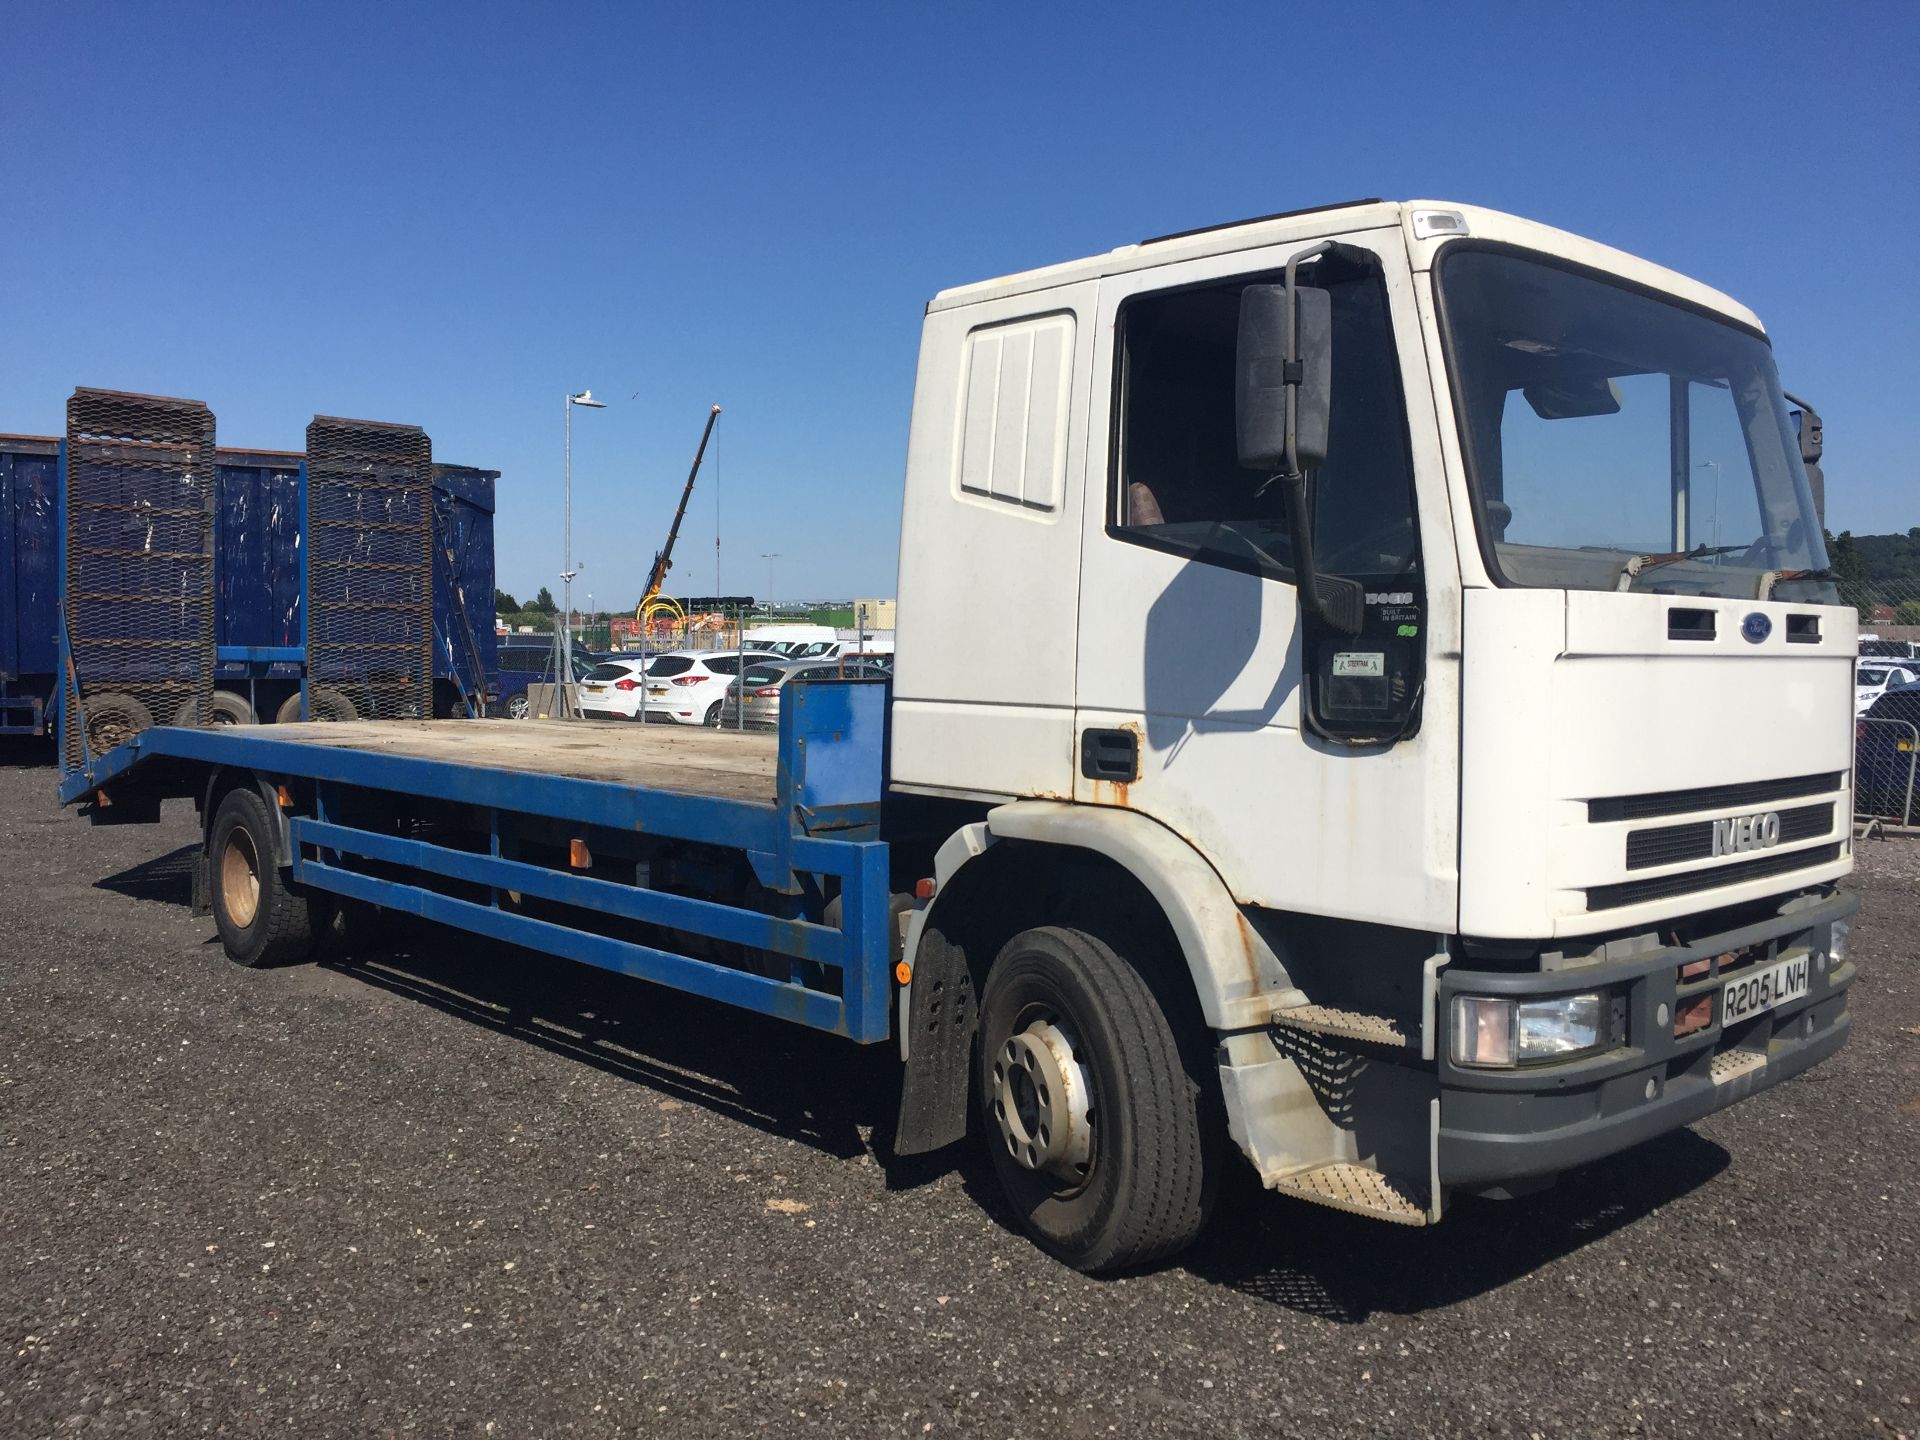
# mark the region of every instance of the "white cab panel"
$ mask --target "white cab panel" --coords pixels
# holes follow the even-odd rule
[[[1420,734],[1391,747],[1356,751],[1303,732],[1298,596],[1294,585],[1157,549],[1110,534],[1115,338],[1119,311],[1131,296],[1281,268],[1296,244],[1224,255],[1112,276],[1103,281],[1093,354],[1091,429],[1086,467],[1076,730],[1138,730],[1140,778],[1125,786],[1082,776],[1075,749],[1074,795],[1085,803],[1124,806],[1154,818],[1197,847],[1241,903],[1425,929],[1450,929],[1456,909],[1457,803],[1455,673],[1458,604],[1449,516],[1441,485],[1423,352],[1398,230],[1340,236],[1382,254],[1403,387],[1414,404],[1409,429],[1421,534],[1428,568],[1427,695]]]
[[[1856,626],[1846,610],[1778,602],[1603,592],[1507,589],[1469,591],[1465,599],[1461,931],[1482,937],[1539,938],[1621,930],[1836,878],[1850,868],[1850,690]],[[1755,855],[1705,856],[1671,864],[1629,866],[1628,835],[1806,806],[1831,806],[1831,825]],[[1589,801],[1769,784],[1820,775],[1839,775],[1834,785],[1783,800],[1720,798],[1638,820],[1595,819]],[[1838,846],[1838,859],[1627,904],[1594,904],[1590,891],[1667,877],[1704,876],[1719,868]],[[1668,638],[1668,611],[1675,607],[1713,611],[1714,640]],[[1788,617],[1817,615],[1823,633],[1816,642],[1789,641]],[[1756,612],[1772,621],[1768,639],[1755,644],[1741,637],[1741,620]]]
[[[1079,582],[1080,474],[1084,467],[1088,334],[1097,287],[1089,282],[1034,296],[929,313],[923,335],[903,509],[891,778],[900,784],[967,793],[1064,797],[1071,793],[1073,676]]]

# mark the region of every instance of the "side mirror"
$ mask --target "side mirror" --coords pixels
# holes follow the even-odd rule
[[[1311,470],[1323,462],[1327,454],[1331,382],[1331,299],[1327,290],[1297,285],[1291,314],[1285,285],[1249,285],[1241,294],[1236,355],[1236,425],[1239,465],[1268,473]],[[1293,430],[1291,451],[1288,444],[1289,419]]]
[[[1821,417],[1809,408],[1802,408],[1799,426],[1799,441],[1803,463],[1814,464],[1821,460],[1823,453],[1823,423]]]

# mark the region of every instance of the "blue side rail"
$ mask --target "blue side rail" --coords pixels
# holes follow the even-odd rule
[[[782,707],[775,789],[766,802],[277,739],[273,727],[152,728],[62,779],[60,799],[106,809],[163,795],[203,795],[212,769],[243,770],[280,789],[292,875],[298,884],[647,980],[869,1043],[888,1038],[892,987],[888,847],[879,837],[888,688],[874,683],[795,683]],[[637,866],[634,881],[579,873],[581,855],[634,853],[636,845],[657,853],[731,851],[743,856],[759,885],[760,909],[649,887]],[[411,834],[380,823],[382,797],[458,807],[466,822],[456,834]],[[557,834],[579,844],[571,862],[550,863]]]

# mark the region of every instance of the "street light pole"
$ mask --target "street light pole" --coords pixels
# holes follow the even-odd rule
[[[605,402],[595,401],[589,388],[578,393],[568,392],[565,401],[565,452],[563,518],[563,564],[562,675],[557,677],[562,700],[561,711],[571,717],[573,708],[570,687],[572,680],[571,647],[571,583],[576,571],[573,563],[571,545],[571,417],[574,406],[586,408],[606,408]]]
[[[762,557],[768,561],[768,573],[767,612],[769,620],[772,620],[774,603],[773,599],[774,589],[774,561],[781,557],[781,552],[762,553]]]
[[[1711,468],[1715,476],[1711,525],[1711,549],[1717,550],[1719,545],[1718,512],[1718,498],[1720,490],[1721,462],[1714,460],[1704,460],[1696,464],[1695,468]]]

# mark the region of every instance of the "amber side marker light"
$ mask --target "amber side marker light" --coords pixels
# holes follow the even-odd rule
[[[894,966],[894,977],[897,983],[903,986],[910,982],[912,975],[912,969],[906,961],[902,960]]]
[[[583,838],[573,836],[569,843],[569,862],[572,869],[587,869],[592,867],[593,860],[589,847]]]
[[[1676,1007],[1673,1034],[1678,1038],[1706,1029],[1711,1025],[1713,1013],[1713,995],[1709,992],[1678,1003]]]

